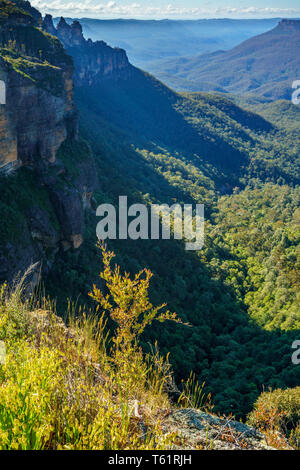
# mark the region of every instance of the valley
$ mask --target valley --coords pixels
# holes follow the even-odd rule
[[[175,91],[157,78],[132,64],[124,49],[88,39],[84,32],[98,24],[61,19],[57,23],[49,14],[44,18],[26,2],[0,0],[0,77],[8,83],[6,105],[0,105],[0,159],[2,171],[14,159],[13,171],[0,174],[0,209],[4,222],[0,229],[0,281],[10,283],[33,263],[30,273],[31,290],[42,290],[45,299],[55,302],[55,314],[86,338],[97,326],[84,323],[87,316],[92,319],[106,303],[98,291],[108,282],[116,303],[133,305],[126,271],[134,279],[145,268],[153,273],[148,299],[145,285],[139,294],[137,305],[167,305],[182,321],[147,322],[134,349],[138,373],[146,377],[143,360],[159,345],[159,355],[169,358],[177,387],[183,387],[193,372],[214,405],[214,413],[256,423],[255,406],[264,401],[264,392],[274,391],[274,400],[287,392],[297,404],[288,422],[293,431],[285,432],[292,443],[297,442],[297,425],[289,423],[300,413],[297,403],[299,398],[300,370],[292,361],[292,345],[300,333],[299,301],[300,275],[299,227],[300,223],[299,179],[300,175],[300,108],[289,101],[288,86],[292,74],[299,75],[295,49],[298,39],[297,21],[288,24],[283,21],[274,29],[220,54],[209,53],[200,57],[202,73],[194,69],[200,83],[207,74],[216,85],[207,92]],[[187,252],[183,240],[108,240],[108,249],[114,251],[119,271],[113,275],[107,266],[100,280],[98,275],[110,255],[98,256],[96,207],[103,204],[119,205],[119,196],[127,196],[129,204],[143,203],[149,208],[154,204],[205,204],[205,244],[201,251]],[[102,387],[102,375],[112,377],[108,387],[109,400],[114,401],[111,383],[127,382],[128,368],[120,356],[113,356],[120,369],[120,377],[115,377],[109,350],[101,343],[103,361],[92,340],[79,340],[73,351],[72,333],[54,325],[49,339],[50,353],[42,349],[40,354],[50,355],[49,367],[54,367],[65,348],[65,336],[72,338],[67,361],[78,360],[78,370],[91,357],[86,348],[91,345],[93,361],[82,374],[95,369]],[[23,340],[19,334],[25,327],[14,312],[11,328],[6,326],[11,320],[0,321],[0,338],[9,341]],[[111,304],[113,315],[107,316],[107,338],[122,342],[117,312]],[[258,68],[270,77],[273,72],[276,86],[260,75],[255,89],[249,86],[250,74]],[[237,72],[253,54],[257,55],[244,79]],[[37,348],[24,339],[24,357],[35,358]],[[158,394],[156,407],[169,406],[167,396]],[[282,34],[290,39],[290,56],[281,57],[286,49]],[[222,79],[225,67],[232,75],[225,88]],[[271,49],[268,62],[264,58],[266,43]],[[282,49],[271,46],[275,34]],[[47,378],[48,370],[43,358],[37,367],[43,367]],[[77,321],[67,318],[70,305]],[[281,70],[288,59],[287,74],[282,77]],[[144,393],[151,404],[151,395],[146,384]],[[134,393],[141,393],[134,375]],[[128,362],[133,359],[124,345]],[[83,352],[78,358],[75,351],[81,347]],[[38,344],[41,348],[42,340],[37,332]],[[46,306],[46,319],[52,307]],[[194,68],[187,66],[192,77]],[[53,327],[48,319],[45,326]]]

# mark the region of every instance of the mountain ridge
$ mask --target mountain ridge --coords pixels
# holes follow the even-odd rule
[[[289,99],[292,93],[292,84],[300,73],[300,64],[297,53],[300,35],[300,21],[283,19],[274,29],[249,39],[230,50],[217,53],[203,55],[190,59],[182,59],[182,64],[178,61],[169,61],[165,66],[160,64],[157,70],[151,70],[167,81],[169,76],[171,81],[182,83],[186,80],[191,86],[187,85],[187,89],[192,88],[192,91],[220,91],[238,94],[251,94],[261,96],[268,100]],[[177,84],[176,89],[181,86]],[[171,72],[174,76],[170,76]]]
[[[120,76],[129,78],[133,68],[129,62],[126,52],[122,49],[109,47],[104,41],[98,41],[94,42],[84,38],[81,24],[75,20],[70,26],[62,16],[55,29],[51,15],[46,15],[42,26],[45,31],[58,37],[68,52],[73,58],[75,65],[74,83],[78,86],[85,84],[91,85],[106,79],[113,80],[118,79]]]
[[[152,72],[152,63],[158,60],[181,56],[193,56],[202,52],[211,52],[217,49],[230,49],[244,40],[269,29],[276,25],[276,19],[266,20],[232,20],[228,19],[204,20],[132,20],[99,20],[76,18],[82,24],[85,37],[90,38],[94,41],[103,39],[109,44],[120,47],[126,50],[132,64],[147,71]],[[67,23],[72,23],[72,18],[67,18]],[[56,17],[55,24],[59,21]]]

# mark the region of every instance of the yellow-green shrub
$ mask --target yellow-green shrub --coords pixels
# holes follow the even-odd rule
[[[138,345],[137,339],[145,326],[154,320],[178,320],[175,315],[152,306],[148,299],[148,290],[151,273],[147,271],[130,280],[129,275],[121,276],[117,267],[111,270],[110,263],[113,254],[102,248],[104,267],[103,278],[106,282],[107,296],[94,287],[94,297],[118,325],[111,347],[107,345],[106,323],[102,311],[97,316],[86,315],[81,311],[79,316],[70,318],[68,329],[53,312],[53,307],[44,300],[42,306],[29,301],[22,301],[24,288],[19,283],[12,291],[3,285],[0,295],[0,339],[6,343],[6,364],[0,364],[0,449],[117,449],[164,449],[170,446],[172,436],[164,435],[160,425],[161,418],[170,407],[167,390],[172,382],[172,375],[168,361],[162,358],[157,349],[145,357]]]
[[[259,428],[270,436],[278,435],[278,433],[288,438],[291,445],[298,448],[300,447],[299,439],[300,433],[300,387],[295,387],[295,388],[283,390],[279,389],[272,391],[262,393],[255,404],[254,409],[250,414],[248,418],[249,424]]]

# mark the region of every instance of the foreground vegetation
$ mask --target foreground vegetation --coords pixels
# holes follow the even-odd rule
[[[106,251],[103,246],[104,266],[102,276],[106,283],[108,295],[102,293],[96,286],[91,294],[118,325],[114,335],[109,341],[106,330],[106,320],[102,309],[94,316],[87,316],[82,312],[77,316],[70,316],[68,329],[55,314],[52,303],[44,301],[43,305],[33,307],[32,301],[21,301],[24,291],[23,281],[19,282],[11,292],[5,284],[1,290],[0,338],[6,345],[6,363],[0,366],[0,449],[137,449],[164,448],[170,445],[172,436],[163,434],[159,421],[171,406],[167,392],[173,381],[168,361],[162,358],[157,350],[144,357],[136,341],[145,326],[153,321],[180,320],[174,315],[152,306],[148,299],[150,272],[142,272],[133,280],[119,274],[119,268],[111,268],[112,253]]]
[[[150,354],[143,354],[138,341],[145,327],[155,321],[163,322],[170,321],[182,323],[178,316],[165,310],[165,305],[153,307],[148,296],[149,283],[152,273],[145,269],[131,280],[128,274],[122,275],[118,266],[112,267],[111,261],[114,255],[102,245],[103,270],[99,277],[104,283],[102,291],[95,284],[90,295],[98,304],[95,315],[81,313],[69,315],[67,328],[61,319],[56,316],[54,306],[48,301],[37,302],[24,297],[26,286],[23,278],[11,289],[3,284],[0,294],[0,340],[6,344],[6,357],[0,366],[0,449],[18,450],[41,449],[95,449],[102,450],[141,449],[169,449],[178,443],[179,436],[163,427],[165,419],[175,407],[200,407],[211,412],[212,404],[192,375],[179,392],[175,384],[168,358],[161,357],[157,343]],[[299,422],[300,416],[299,389],[285,391],[279,391],[262,395],[249,419],[250,423],[265,432],[270,444],[278,448],[299,447]],[[109,318],[115,323],[114,334],[109,334],[105,324]]]

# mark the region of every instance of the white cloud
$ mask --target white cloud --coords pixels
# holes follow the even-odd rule
[[[275,17],[285,17],[300,16],[300,9],[282,8],[260,8],[251,6],[247,7],[234,8],[230,7],[216,8],[210,7],[208,3],[204,3],[204,6],[199,8],[179,7],[172,4],[160,7],[147,6],[137,3],[129,3],[126,5],[120,5],[114,1],[109,1],[106,3],[94,3],[94,0],[80,0],[76,1],[56,0],[32,0],[31,3],[43,13],[51,13],[57,16],[61,15],[70,16],[83,16],[98,17],[102,16],[113,17],[144,17],[155,18],[188,17],[192,18],[215,17]]]

